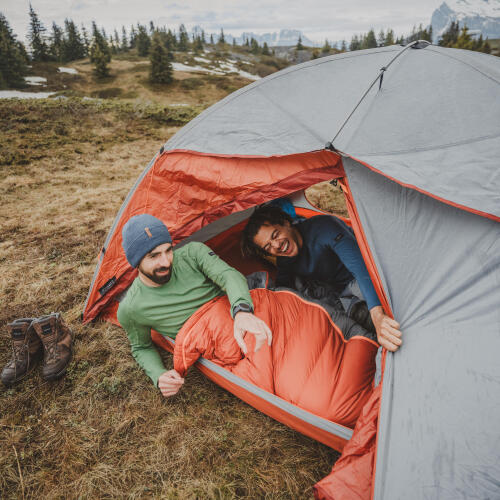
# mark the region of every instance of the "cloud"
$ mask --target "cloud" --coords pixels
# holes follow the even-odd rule
[[[61,25],[66,17],[87,25],[93,20],[108,31],[138,23],[147,23],[151,20],[157,24],[175,28],[182,22],[189,28],[198,24],[207,32],[218,32],[222,26],[226,33],[237,35],[244,31],[258,33],[271,32],[286,28],[302,30],[308,38],[323,40],[326,36],[331,40],[349,39],[353,34],[365,32],[372,27],[376,30],[392,28],[399,34],[409,33],[414,25],[429,23],[433,11],[443,0],[397,0],[380,0],[376,3],[371,0],[311,0],[306,4],[301,0],[210,0],[188,0],[173,2],[161,0],[32,0],[33,6],[47,28],[55,21]],[[28,27],[28,0],[2,0],[2,10],[16,33],[23,39]]]

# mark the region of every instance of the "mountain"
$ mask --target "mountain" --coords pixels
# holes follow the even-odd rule
[[[319,46],[318,44],[312,41],[299,30],[289,29],[281,29],[279,33],[277,32],[261,34],[257,34],[252,32],[245,32],[240,35],[242,36],[234,36],[229,33],[224,33],[225,42],[232,44],[235,38],[237,45],[243,45],[247,39],[250,40],[253,38],[262,46],[266,42],[269,47],[286,46],[293,46],[297,44],[299,37],[301,37],[303,45],[311,47]],[[193,26],[192,31],[193,35],[201,34],[202,28],[199,26]],[[218,40],[220,33],[213,33],[214,42]],[[206,37],[208,41],[211,33],[207,33]]]
[[[434,37],[434,42],[437,42],[441,36],[453,21],[458,21],[461,27],[465,25],[473,32],[480,32],[483,36],[492,39],[500,38],[500,0],[446,0],[432,14],[431,21]]]

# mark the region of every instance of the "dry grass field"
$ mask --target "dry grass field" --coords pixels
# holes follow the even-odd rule
[[[313,483],[327,475],[338,453],[268,418],[210,382],[193,369],[179,395],[164,400],[132,359],[124,331],[105,322],[82,327],[79,319],[101,245],[121,203],[140,172],[163,143],[202,108],[228,93],[215,83],[202,98],[175,93],[183,79],[178,79],[171,94],[133,88],[134,72],[124,70],[122,79],[118,64],[114,72],[115,82],[121,78],[120,93],[137,92],[136,98],[107,101],[84,101],[80,99],[0,102],[0,192],[2,203],[0,215],[0,331],[0,366],[10,358],[10,344],[4,325],[18,317],[34,317],[60,310],[75,334],[75,354],[66,376],[58,382],[44,382],[37,370],[14,388],[0,388],[0,499],[124,498],[213,499],[228,498],[311,498]],[[328,209],[334,207],[340,193],[330,186],[312,189],[310,197]],[[86,93],[103,91],[103,84],[94,84],[90,75],[85,75],[82,62],[78,83],[70,88],[77,93],[87,80]],[[190,107],[163,107],[180,99]],[[231,77],[229,87],[243,84],[237,77]],[[171,355],[165,356],[166,366],[171,367]]]

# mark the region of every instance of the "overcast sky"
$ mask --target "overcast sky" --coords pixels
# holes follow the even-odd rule
[[[153,22],[175,29],[183,22],[188,29],[199,24],[207,33],[220,31],[221,26],[228,33],[236,36],[245,31],[252,31],[259,34],[277,31],[284,28],[301,30],[307,37],[314,41],[350,39],[353,34],[366,32],[373,27],[377,32],[381,29],[393,28],[397,35],[409,33],[413,25],[428,25],[433,12],[444,0],[342,0],[182,0],[172,1],[158,0],[31,0],[32,5],[47,29],[51,28],[52,20],[61,25],[66,17],[73,19],[79,26],[82,22],[87,26],[94,20],[109,32],[115,27],[120,29],[123,24],[129,29],[131,24]],[[29,0],[0,0],[0,10],[6,17],[19,39],[24,41],[28,27]]]

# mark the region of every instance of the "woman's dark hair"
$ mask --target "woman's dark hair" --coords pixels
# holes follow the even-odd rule
[[[242,232],[241,243],[241,249],[243,256],[247,257],[269,255],[267,252],[254,243],[254,239],[261,227],[265,225],[273,225],[277,224],[283,226],[288,222],[292,224],[292,219],[288,214],[281,210],[278,206],[270,204],[262,206],[256,209],[248,220],[247,224]]]

